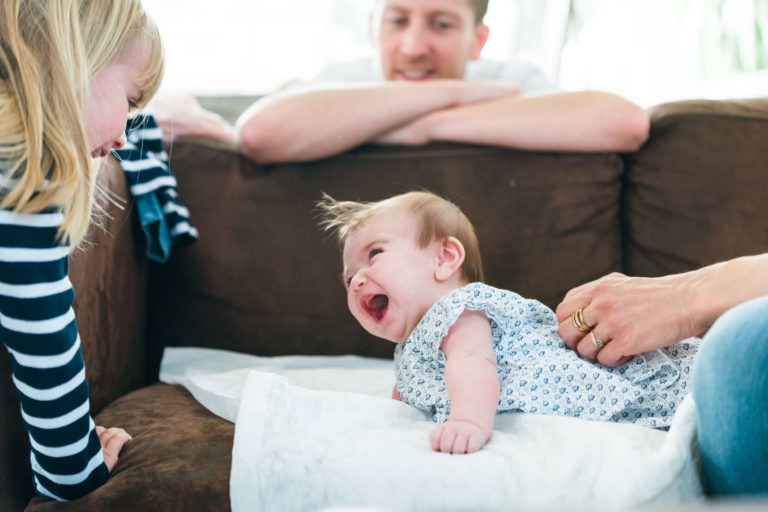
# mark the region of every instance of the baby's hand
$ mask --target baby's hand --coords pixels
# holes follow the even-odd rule
[[[478,425],[467,421],[453,421],[449,420],[433,429],[430,435],[430,444],[432,449],[436,451],[458,454],[473,453],[479,451],[486,443],[489,439]]]

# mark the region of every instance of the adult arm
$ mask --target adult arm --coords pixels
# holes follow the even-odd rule
[[[164,142],[170,142],[180,139],[192,137],[204,137],[219,140],[233,147],[237,146],[237,133],[234,127],[221,116],[203,108],[195,98],[190,96],[162,96],[154,98],[150,105],[150,109],[163,133]]]
[[[57,243],[56,232],[62,220],[61,213],[20,214],[0,209],[0,338],[8,350],[12,362],[13,381],[18,391],[23,419],[28,432],[32,451],[31,458],[35,489],[38,494],[59,500],[76,499],[104,483],[120,449],[130,436],[118,429],[98,433],[90,414],[88,392],[76,321],[72,307],[74,292],[67,276],[68,264],[68,247]]]
[[[596,91],[580,91],[529,96],[507,97],[433,112],[378,138],[379,143],[419,145],[434,141],[474,143],[530,150],[549,151],[621,152],[637,150],[648,137],[650,121],[646,112],[634,103],[614,94]]]
[[[487,82],[477,83],[453,80],[438,80],[426,83],[410,84],[392,82],[379,84],[294,90],[273,94],[253,104],[240,118],[236,124],[243,153],[255,161],[263,163],[312,160],[336,154],[376,138],[429,113],[452,107],[519,95],[519,88],[514,85]]]
[[[639,353],[673,344],[688,337],[703,335],[720,315],[729,309],[750,299],[768,294],[768,254],[742,257],[708,266],[694,271],[657,278],[628,277],[618,272],[570,290],[556,310],[562,335],[567,346],[577,349],[580,355],[597,360],[606,366],[618,366]],[[598,351],[588,336],[574,328],[569,317],[579,308],[584,308],[583,314],[585,322],[592,327],[596,337],[608,343]]]
[[[450,400],[450,412],[448,421],[436,427],[430,435],[430,445],[436,451],[455,453],[472,453],[481,449],[490,438],[499,401],[500,387],[495,354],[491,341],[492,337],[489,318],[483,313],[475,311],[466,311],[459,318],[441,344],[441,349],[446,357],[445,376],[445,384]]]

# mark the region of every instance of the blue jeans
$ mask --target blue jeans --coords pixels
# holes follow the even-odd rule
[[[720,317],[705,336],[694,368],[693,391],[697,409],[697,427],[705,490],[710,496],[746,496],[753,495],[768,496],[768,295],[737,306]]]

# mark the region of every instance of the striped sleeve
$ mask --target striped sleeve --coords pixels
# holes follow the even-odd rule
[[[147,256],[154,261],[165,262],[169,258],[172,248],[190,244],[198,238],[198,231],[191,223],[189,211],[181,202],[176,191],[177,183],[169,167],[168,155],[163,146],[162,133],[153,115],[148,112],[141,112],[127,122],[127,143],[123,148],[113,151],[125,174],[127,183],[135,201],[140,223],[147,238]]]
[[[60,213],[19,214],[6,210],[0,210],[0,338],[10,354],[14,382],[19,394],[22,418],[28,431],[31,447],[31,463],[36,493],[59,501],[75,499],[88,493],[106,481],[108,473],[90,412],[88,389],[75,316],[73,311],[74,291],[68,277],[68,248],[56,242],[56,232],[63,219]]]

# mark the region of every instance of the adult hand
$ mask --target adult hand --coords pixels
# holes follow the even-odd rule
[[[166,142],[189,137],[206,137],[223,141],[234,146],[238,144],[238,137],[235,128],[219,115],[203,108],[193,96],[168,96],[155,98],[150,105],[158,124],[163,132],[163,137]]]
[[[109,471],[111,472],[117,461],[121,450],[126,443],[133,439],[126,431],[121,428],[107,428],[100,426],[95,427],[101,444],[104,459]]]
[[[496,101],[506,98],[517,97],[521,95],[521,88],[516,84],[508,84],[497,82],[471,82],[451,80],[447,81],[436,82],[436,85],[441,86],[448,84],[453,88],[452,93],[453,101],[451,106],[444,109],[439,109],[420,116],[407,123],[372,138],[371,142],[384,145],[400,145],[413,146],[424,145],[441,139],[435,136],[435,130],[443,121],[441,115],[448,111],[458,113],[464,106]],[[406,84],[405,87],[429,87],[429,84]]]
[[[434,428],[430,434],[430,445],[433,450],[447,453],[458,454],[473,453],[478,451],[484,446],[487,441],[486,436],[480,426],[468,421],[452,421],[450,420]]]
[[[601,364],[614,367],[624,364],[637,354],[670,345],[688,337],[702,334],[708,326],[697,325],[690,310],[691,298],[690,273],[657,278],[629,277],[619,273],[614,273],[576,288],[568,292],[556,309],[560,332],[567,346],[578,351],[581,356],[590,359],[597,359]],[[572,316],[579,308],[583,308],[583,321],[592,332],[584,332],[577,329],[572,320]],[[601,342],[603,346],[597,346],[593,338]]]

